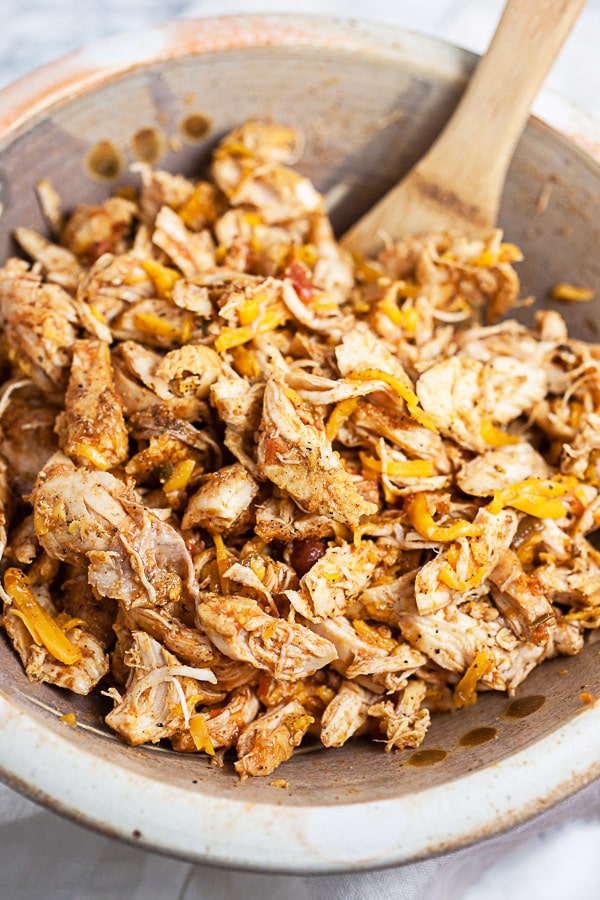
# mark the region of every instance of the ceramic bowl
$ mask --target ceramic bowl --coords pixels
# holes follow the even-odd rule
[[[517,824],[584,785],[600,773],[600,709],[580,696],[600,694],[599,648],[591,642],[579,657],[550,661],[534,671],[513,698],[490,692],[461,712],[438,714],[420,750],[386,754],[378,744],[355,741],[338,750],[301,750],[276,773],[288,786],[273,786],[270,778],[240,782],[230,765],[217,770],[202,756],[178,755],[161,747],[128,748],[103,727],[96,702],[29,682],[3,636],[0,640],[0,771],[11,785],[73,819],[121,839],[187,859],[265,871],[324,872],[356,870],[399,863],[456,848]],[[97,44],[27,76],[0,93],[0,258],[14,251],[10,234],[18,224],[44,228],[33,191],[38,178],[49,176],[67,205],[99,199],[130,179],[129,165],[140,158],[188,174],[199,174],[213,145],[225,131],[251,117],[269,117],[301,128],[307,145],[300,167],[327,196],[335,227],[340,231],[390,187],[426,149],[451,114],[475,62],[473,55],[435,40],[383,27],[296,16],[258,16],[185,21]],[[553,102],[545,105],[558,130],[541,120],[530,120],[511,167],[500,218],[508,239],[520,245],[527,256],[519,268],[524,290],[546,305],[549,287],[561,279],[593,287],[600,298],[600,264],[598,260],[599,134],[589,122]],[[573,334],[598,340],[598,305],[572,304],[567,310]],[[60,718],[74,711],[77,728]]]

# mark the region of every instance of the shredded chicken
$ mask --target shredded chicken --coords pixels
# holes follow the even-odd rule
[[[335,659],[336,651],[330,641],[317,635],[303,625],[291,623],[263,612],[258,602],[246,597],[235,595],[224,597],[215,594],[203,595],[197,607],[197,621],[213,642],[225,655],[268,671],[279,679],[294,680],[312,674]]]
[[[273,377],[266,384],[263,402],[263,410],[257,454],[260,475],[287,492],[306,511],[327,515],[337,521],[356,527],[362,516],[377,512],[377,506],[362,498],[327,437],[323,425],[303,403],[287,390],[282,382]]]
[[[2,624],[29,678],[83,694],[100,690],[115,704],[105,723],[130,744],[166,741],[178,752],[205,754],[223,766],[230,757],[240,778],[269,775],[304,741],[336,748],[362,735],[398,752],[421,745],[435,710],[468,706],[484,690],[514,692],[535,666],[552,657],[580,653],[587,631],[600,627],[600,556],[591,537],[600,525],[600,346],[573,339],[558,312],[539,312],[533,328],[502,316],[519,303],[518,249],[496,231],[480,241],[445,232],[390,242],[376,259],[353,258],[336,242],[323,199],[308,179],[291,168],[303,150],[301,135],[285,125],[250,121],[223,137],[201,179],[136,164],[139,187],[68,211],[47,179],[35,188],[49,234],[19,226],[13,236],[26,258],[9,257],[0,268],[3,384],[0,394],[0,533]]]
[[[98,340],[84,340],[74,343],[69,380],[65,397],[66,429],[65,453],[77,462],[88,462],[95,468],[106,470],[126,461],[129,455],[129,437],[123,415],[122,405],[114,387],[108,344]]]
[[[106,717],[106,722],[130,743],[135,745],[171,737],[185,724],[189,724],[190,714],[189,707],[193,706],[198,689],[198,682],[215,682],[216,678],[209,669],[198,669],[182,665],[179,660],[145,632],[133,631],[132,644],[126,655],[126,663],[130,671],[125,694],[118,698],[114,708]]]
[[[74,304],[68,293],[58,285],[43,281],[41,276],[21,260],[12,258],[0,270],[0,316],[9,356],[16,370],[35,381],[46,393],[65,385],[72,348],[76,337],[75,325],[77,320]]]
[[[269,775],[283,762],[291,757],[293,751],[300,743],[313,720],[298,701],[291,701],[260,715],[241,732],[236,747],[239,760],[234,764],[237,772],[243,777],[251,775]]]
[[[327,706],[322,716],[320,737],[323,744],[327,747],[340,747],[353,735],[363,728],[367,721],[370,707],[374,702],[376,695],[352,681],[344,681],[336,694]]]
[[[244,517],[248,511],[259,490],[257,483],[241,464],[236,463],[207,476],[198,490],[189,500],[182,521],[182,528],[200,527],[212,532],[222,533],[230,530],[242,520],[243,524],[248,524]]]
[[[75,564],[88,564],[88,581],[100,595],[119,600],[126,606],[159,606],[176,601],[188,606],[196,591],[193,581],[193,566],[188,550],[179,532],[143,504],[130,487],[111,474],[77,467],[61,454],[56,454],[41,471],[31,495],[35,526],[41,545],[51,557]]]

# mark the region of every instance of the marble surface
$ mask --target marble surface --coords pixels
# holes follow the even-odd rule
[[[538,895],[548,900],[597,900],[600,896],[600,871],[596,862],[600,845],[600,783],[596,783],[529,823],[485,843],[421,863],[377,873],[344,876],[294,877],[253,875],[194,866],[128,847],[91,833],[39,807],[4,787],[0,787],[0,897],[12,900],[200,900],[364,900],[527,900]],[[359,0],[265,0],[261,4],[250,0],[71,0],[2,0],[3,23],[0,32],[0,86],[75,48],[100,38],[176,18],[246,12],[305,12],[350,16],[388,22],[441,37],[478,52],[486,47],[502,8],[502,0]],[[600,73],[596,54],[600,39],[600,0],[589,1],[550,74],[544,89],[566,97],[600,121]]]

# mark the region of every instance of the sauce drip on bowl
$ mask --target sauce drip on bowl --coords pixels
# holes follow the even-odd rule
[[[515,719],[520,719],[525,718],[532,714],[542,707],[546,700],[545,695],[530,695],[513,700],[505,709],[503,714],[506,718]]]
[[[415,751],[407,760],[407,764],[416,767],[423,767],[436,764],[444,760],[448,754],[445,750],[434,748],[427,750]]]
[[[473,747],[481,745],[490,741],[496,738],[498,732],[497,729],[491,726],[481,726],[470,731],[461,736],[458,742],[460,747]]]
[[[86,158],[86,167],[90,176],[96,180],[105,181],[112,181],[119,177],[123,168],[123,160],[121,154],[115,145],[107,140],[103,139],[96,142],[90,150]]]

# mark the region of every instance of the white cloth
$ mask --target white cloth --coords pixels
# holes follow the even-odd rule
[[[482,843],[437,858],[376,872],[304,877],[256,874],[190,864],[131,847],[91,832],[36,806],[7,788],[0,788],[0,896],[5,900],[527,900],[539,896],[547,900],[597,900],[600,896],[600,872],[597,861],[600,844],[600,781],[528,823]]]
[[[214,869],[163,857],[90,832],[32,803],[5,787],[0,787],[0,899],[5,900],[372,900],[528,900],[538,896],[548,900],[598,900],[600,896],[600,782],[596,782],[531,822],[475,846],[443,856],[378,872],[312,877],[268,875]],[[380,0],[376,5],[365,0],[235,0],[52,0],[2,0],[2,27],[0,31],[0,86],[76,47],[108,35],[184,16],[257,11],[294,11],[371,18],[430,33],[478,51],[485,49],[501,9],[503,0]],[[597,48],[600,37],[600,0],[590,0],[545,84],[562,93],[600,119],[600,81],[597,64]]]

